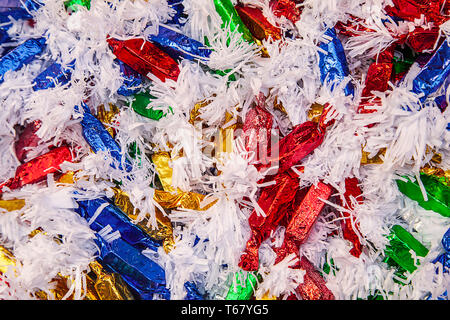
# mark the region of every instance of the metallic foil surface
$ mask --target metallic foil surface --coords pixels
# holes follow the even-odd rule
[[[429,176],[433,176],[433,177],[437,178],[437,180],[448,187],[450,187],[450,170],[443,171],[445,170],[442,169],[437,167],[426,165],[425,167],[421,168],[421,173],[423,173]]]
[[[173,247],[174,243],[173,234],[173,228],[171,222],[169,218],[159,211],[159,209],[155,208],[155,213],[158,229],[154,229],[152,226],[148,226],[148,216],[141,221],[137,222],[137,225],[143,229],[150,237],[158,241],[162,241],[163,249],[164,247],[165,252],[169,252]],[[132,220],[136,220],[139,214],[139,210],[135,209],[130,200],[128,195],[124,192],[118,188],[113,188],[114,194],[114,204],[118,207]]]
[[[0,83],[4,82],[4,76],[7,71],[16,71],[18,70],[35,59],[36,55],[42,53],[45,47],[46,38],[39,38],[37,39],[29,39],[24,42],[16,47],[0,58]]]
[[[288,220],[287,216],[291,212],[285,207],[289,207],[296,195],[299,184],[298,177],[290,171],[286,173],[280,174],[274,177],[275,184],[264,187],[258,200],[258,204],[265,214],[265,216],[259,214],[254,209],[248,220],[251,230],[251,238],[247,241],[245,249],[240,259],[239,265],[243,270],[250,271],[254,271],[258,270],[259,264],[259,248],[261,244],[284,220]],[[296,197],[301,197],[300,194]]]
[[[73,11],[77,11],[77,6],[82,6],[90,10],[90,6],[91,4],[90,0],[66,0],[68,1],[64,1],[64,6],[65,4],[66,9]]]
[[[388,15],[400,18],[409,21],[413,21],[417,19],[420,19],[423,14],[427,21],[429,22],[433,21],[438,22],[442,19],[440,12],[442,4],[442,0],[392,0],[393,6],[386,6],[385,9]]]
[[[25,185],[39,182],[45,179],[48,174],[56,172],[60,170],[60,165],[65,161],[72,162],[72,155],[70,150],[66,145],[61,147],[58,147],[19,166],[16,170],[15,177],[12,178],[0,185],[0,193],[3,192],[3,187],[7,187],[11,189],[15,189],[20,188]]]
[[[165,116],[166,114],[161,110],[156,110],[151,107],[149,109],[148,106],[152,99],[156,99],[153,96],[147,93],[138,93],[133,96],[133,100],[131,104],[132,109],[137,113],[142,116],[153,120],[158,120]]]
[[[0,200],[0,208],[3,209],[4,209],[9,212],[22,209],[25,205],[25,200],[23,199],[12,199],[8,200]]]
[[[231,1],[232,0],[213,0],[215,7],[216,11],[222,19],[222,28],[229,25],[231,32],[237,32],[241,34],[244,40],[250,43],[254,43],[253,37],[251,33],[247,28],[239,16]]]
[[[144,76],[148,77],[152,74],[164,82],[167,78],[176,81],[180,72],[177,62],[174,60],[166,53],[150,42],[139,39],[132,39],[123,41],[111,38],[110,37],[107,41],[113,51],[113,53],[117,58],[137,72]]]
[[[389,243],[385,249],[385,257],[384,262],[391,266],[396,267],[398,272],[403,273],[405,270],[411,273],[418,268],[414,265],[414,259],[411,255],[410,251],[413,250],[418,257],[425,257],[428,253],[428,249],[412,236],[409,232],[399,225],[394,225],[391,229],[391,233],[387,236]]]
[[[96,118],[104,124],[105,128],[110,134],[114,139],[116,133],[114,128],[110,126],[107,126],[112,124],[115,122],[114,120],[116,116],[120,113],[120,109],[115,105],[111,103],[109,103],[109,110],[106,110],[106,108],[103,104],[97,107],[97,111]]]
[[[353,226],[350,213],[344,211],[343,214],[346,219],[341,220],[341,227],[343,234],[343,238],[351,242],[354,247],[349,251],[352,255],[358,258],[362,252],[362,246],[358,236],[355,231],[354,228],[359,232],[359,224],[355,222],[355,228]],[[345,178],[345,190],[344,197],[345,203],[344,208],[348,210],[354,210],[351,199],[353,198],[360,204],[362,204],[362,192],[358,185],[359,182],[357,178]]]
[[[300,20],[301,12],[297,7],[295,1],[289,0],[271,0],[270,3],[271,9],[275,16],[279,17],[283,16],[285,17],[293,23],[295,24],[296,22]]]
[[[256,273],[246,273],[244,274],[241,270],[234,275],[235,281],[231,285],[226,296],[225,300],[248,300],[252,297],[258,283],[258,279]]]
[[[148,40],[159,46],[163,50],[175,59],[184,58],[193,61],[197,60],[201,61],[205,61],[209,59],[209,57],[212,52],[211,50],[206,48],[206,46],[202,43],[173,30],[159,25],[158,35],[149,35]]]
[[[205,195],[193,192],[184,192],[179,190],[175,193],[170,192],[161,190],[155,190],[154,197],[155,201],[159,203],[163,207],[169,209],[179,208],[195,210],[199,211],[203,211],[207,210],[213,206],[218,200],[215,200],[202,207],[201,202],[205,199]]]
[[[107,198],[97,198],[99,199],[87,200],[82,200],[76,199],[79,208],[74,209],[79,215],[87,220],[90,227],[92,230],[102,233],[103,228],[110,228],[110,231],[106,234],[111,234],[118,231],[121,239],[138,250],[150,249],[156,252],[161,244],[160,242],[152,238],[140,227],[132,222],[123,211],[116,206]]]
[[[99,300],[134,300],[133,296],[127,286],[122,279],[119,274],[106,272],[98,261],[94,261],[89,264],[91,271],[95,273],[96,277],[93,287],[94,287],[96,295],[98,296]]]
[[[28,154],[32,148],[36,147],[39,143],[41,139],[35,134],[39,129],[41,125],[41,120],[35,120],[25,125],[24,129],[19,135],[17,139],[14,144],[15,153],[18,160],[22,163],[24,163],[26,159]]]
[[[6,23],[10,22],[12,17],[15,20],[19,20],[32,19],[33,16],[29,13],[37,10],[42,4],[40,2],[31,0],[3,0],[0,4],[0,24]]]
[[[316,103],[312,105],[308,111],[307,115],[309,120],[315,123],[318,123],[321,116],[323,112],[324,108],[324,106]]]
[[[421,70],[412,82],[412,92],[421,95],[420,100],[425,101],[428,96],[440,88],[450,75],[450,49],[448,41],[443,41],[443,42],[434,53],[431,58]]]
[[[257,105],[256,105],[248,111],[246,115],[242,130],[243,132],[242,137],[247,151],[252,154],[252,157],[250,163],[258,163],[267,164],[269,160],[269,153],[271,142],[271,131],[273,123],[273,116],[263,108]]]
[[[349,76],[349,70],[344,50],[342,44],[337,36],[334,28],[328,28],[323,37],[330,38],[320,43],[319,47],[327,52],[326,54],[319,50],[319,60],[320,78],[322,83],[333,83],[331,87],[332,90],[338,84],[343,81],[345,77]],[[354,95],[354,88],[350,81],[344,89],[345,95]]]
[[[139,91],[139,88],[142,84],[142,76],[120,60],[116,60],[117,64],[118,64],[120,69],[120,73],[124,80],[122,84],[117,91],[118,94],[125,96],[129,96],[134,94]]]
[[[169,152],[157,152],[152,155],[152,161],[156,168],[158,175],[160,181],[165,191],[173,192],[177,191],[172,187],[172,179],[173,169],[169,165],[171,158]]]
[[[450,228],[449,228],[442,238],[441,242],[445,252],[441,254],[432,262],[436,264],[438,262],[442,264],[443,272],[445,273],[449,273],[450,271]],[[435,271],[438,272],[438,270]]]
[[[184,9],[183,0],[168,0],[167,2],[170,8],[171,8],[176,11],[175,12],[171,17],[172,18],[165,23],[168,24],[172,24],[177,25],[181,27],[185,24],[187,19],[187,15],[184,13]]]
[[[129,286],[134,297],[141,300],[152,300],[154,294],[158,294],[164,299],[170,299],[170,291],[166,288],[165,275],[164,270],[160,266],[143,254],[137,249],[126,242],[121,238],[108,242],[98,235],[95,241],[99,248],[99,256],[98,260],[104,268],[111,272],[120,274],[125,283]]]
[[[53,63],[37,76],[33,81],[34,85],[33,86],[33,91],[43,90],[55,87],[57,85],[63,86],[69,82],[71,78],[71,74],[74,68],[75,59],[67,65],[63,67],[60,63]]]
[[[277,263],[284,259],[289,254],[298,252],[299,247],[308,237],[312,227],[316,221],[326,203],[321,200],[328,200],[333,191],[332,187],[321,182],[319,182],[317,186],[312,185],[303,198],[298,206],[296,206],[292,216],[287,226],[283,243],[277,254],[276,263]]]
[[[13,267],[16,266],[16,262],[14,257],[12,253],[4,247],[0,245],[0,273],[4,273],[7,272],[9,267]]]
[[[118,162],[119,164],[118,168],[121,170],[125,170],[129,173],[132,169],[132,166],[128,159],[124,158],[125,169],[122,165],[122,158],[121,149],[119,145],[113,138],[102,123],[96,117],[92,115],[88,106],[84,103],[81,103],[82,107],[84,111],[83,115],[83,119],[81,122],[83,136],[91,148],[94,153],[101,151],[109,152],[112,158]],[[114,162],[110,164],[114,168],[116,168],[116,164]],[[79,112],[78,106],[75,107]]]
[[[369,157],[370,155],[370,153],[365,151],[362,149],[361,165],[374,164],[381,164],[384,162],[381,157],[382,156],[384,156],[386,152],[386,148],[381,148],[377,153],[375,156]]]
[[[248,6],[238,5],[235,8],[241,19],[252,34],[254,38],[260,40],[272,38],[273,40],[277,40],[281,39],[281,30],[269,23],[262,13],[260,9]]]
[[[196,286],[193,282],[185,282],[184,285],[184,287],[187,293],[185,298],[183,299],[186,300],[204,300],[203,296],[202,295],[198,290]]]
[[[297,287],[295,291],[301,296],[303,300],[336,300],[333,294],[326,286],[326,282],[308,259],[305,257],[301,257],[298,267],[306,271],[306,273],[304,276],[304,282]]]
[[[418,202],[421,207],[427,210],[432,210],[446,217],[450,217],[450,187],[440,182],[438,178],[421,173],[420,176],[421,181],[425,189],[428,199],[426,202],[424,199],[420,187],[417,181],[413,182],[408,178],[404,177],[407,181],[406,182],[399,179],[396,181],[399,191],[411,199]]]

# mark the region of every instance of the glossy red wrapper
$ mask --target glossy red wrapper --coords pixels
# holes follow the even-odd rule
[[[140,74],[148,77],[149,73],[153,74],[162,81],[169,79],[176,81],[180,72],[177,62],[166,53],[153,44],[142,39],[132,39],[123,41],[110,38],[107,41],[111,47],[115,56],[124,63]]]
[[[252,7],[240,5],[238,5],[235,7],[240,17],[255,38],[261,40],[266,39],[266,40],[270,37],[275,40],[281,39],[281,30],[268,22],[268,21],[260,9]]]
[[[271,0],[270,2],[270,6],[275,16],[279,17],[283,16],[295,24],[299,20],[301,15],[301,11],[296,6],[296,1],[288,0]],[[301,1],[297,1],[298,4]]]
[[[291,171],[277,175],[272,178],[276,183],[263,188],[260,196],[258,200],[258,204],[267,216],[259,215],[254,209],[248,220],[251,230],[251,237],[248,241],[244,252],[241,257],[239,264],[241,268],[247,271],[254,271],[258,270],[259,262],[259,256],[258,251],[261,244],[278,226],[286,218],[287,210],[282,210],[283,206],[288,206],[295,196],[299,186],[298,176]]]
[[[280,262],[282,260],[288,255],[292,253],[297,253],[300,246],[308,237],[312,227],[316,221],[326,203],[321,200],[328,200],[333,191],[332,187],[319,181],[317,186],[312,185],[300,203],[300,205],[295,208],[295,211],[287,226],[283,244],[278,250],[277,254],[276,263]]]
[[[35,134],[39,129],[41,125],[41,121],[36,120],[31,122],[26,125],[24,129],[19,136],[18,140],[15,142],[14,146],[17,159],[22,163],[24,162],[31,148],[36,147],[41,139]]]
[[[369,33],[376,32],[375,30],[368,28],[364,27],[361,23],[364,21],[362,19],[349,15],[351,20],[345,22],[339,21],[336,23],[335,28],[339,33],[340,34],[345,36],[352,37],[357,36],[363,33]]]
[[[422,27],[416,27],[413,31],[408,34],[407,42],[412,49],[419,53],[427,51],[433,50],[434,46],[435,46],[436,42],[440,36],[438,27],[434,27],[430,29],[425,29]]]
[[[300,295],[303,300],[335,300],[333,293],[327,288],[326,283],[322,276],[317,271],[312,264],[306,257],[301,257],[299,264],[295,268],[302,269],[306,271],[303,283],[298,286],[295,290],[298,295]],[[293,293],[287,300],[297,300],[296,296]]]
[[[413,21],[420,18],[423,14],[426,18],[426,22],[434,22],[439,25],[445,22],[446,18],[441,15],[440,11],[444,4],[445,0],[392,0],[393,6],[389,6],[385,7],[387,14],[393,16],[401,18],[408,21]]]
[[[12,178],[0,185],[0,193],[3,192],[3,187],[7,187],[11,189],[16,189],[28,184],[36,183],[44,180],[48,174],[56,172],[60,170],[60,165],[65,161],[72,162],[72,155],[70,149],[66,146],[62,146],[56,148],[21,165],[16,170],[15,178]]]
[[[351,219],[351,215],[347,212],[343,212],[345,219],[341,221],[341,226],[343,233],[343,238],[349,241],[353,244],[353,248],[349,251],[354,257],[359,257],[362,252],[362,246],[358,236],[355,231]],[[353,210],[354,206],[353,207],[351,199],[353,196],[358,203],[362,204],[362,197],[361,199],[362,192],[358,185],[358,178],[346,178],[345,181],[345,186],[346,190],[344,194],[345,204],[341,204],[348,210]],[[359,232],[359,228],[357,223],[355,223],[355,227]]]

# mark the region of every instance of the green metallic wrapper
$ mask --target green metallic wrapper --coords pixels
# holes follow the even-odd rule
[[[72,11],[76,11],[77,10],[77,6],[81,6],[86,7],[89,11],[90,9],[91,1],[89,0],[68,0],[64,2],[65,8]]]
[[[162,118],[166,114],[161,110],[155,110],[152,108],[148,108],[148,106],[151,101],[154,97],[148,94],[144,93],[141,93],[134,95],[134,99],[131,105],[131,106],[135,112],[144,117],[154,120],[158,120]]]
[[[255,290],[258,282],[258,278],[256,273],[249,273],[245,274],[244,272],[240,271],[235,274],[235,282],[232,283],[226,296],[226,300],[248,300],[252,297]]]
[[[246,41],[250,43],[254,43],[253,37],[251,33],[245,25],[234,7],[230,0],[214,0],[214,4],[217,12],[222,19],[222,28],[229,24],[232,32],[236,31],[242,34],[242,38]]]

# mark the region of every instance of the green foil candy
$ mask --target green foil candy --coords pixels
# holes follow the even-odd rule
[[[65,8],[75,12],[77,10],[77,6],[81,6],[86,7],[89,11],[90,9],[90,4],[91,6],[90,0],[68,0],[64,2]]]
[[[258,280],[258,275],[255,273],[245,273],[240,271],[235,274],[235,282],[232,283],[226,297],[226,300],[249,300],[252,296],[256,287]],[[245,285],[243,283],[245,278]]]
[[[245,25],[241,19],[233,5],[230,0],[214,0],[215,9],[222,19],[222,28],[229,24],[232,32],[236,31],[242,34],[242,38],[246,41],[250,43],[254,43],[253,37],[251,33]]]
[[[139,93],[134,95],[134,99],[131,105],[131,106],[135,112],[144,117],[154,120],[158,120],[162,118],[162,117],[166,115],[162,110],[155,110],[152,108],[147,108],[152,99],[156,98],[150,95],[151,94],[143,93]]]
[[[450,197],[450,188],[436,177],[421,173],[420,176],[422,183],[426,191],[428,197],[428,201],[425,201],[417,181],[413,183],[409,178],[405,177],[407,181],[395,180],[400,191],[409,198],[418,202],[421,207],[427,210],[432,210],[446,217],[450,217],[449,201]]]
[[[397,268],[399,275],[403,274],[406,270],[411,273],[417,269],[410,251],[414,251],[417,256],[424,257],[428,254],[429,250],[413,237],[409,232],[399,225],[394,225],[388,238],[389,242],[385,249],[385,253],[386,257],[383,262],[385,262],[389,265]]]

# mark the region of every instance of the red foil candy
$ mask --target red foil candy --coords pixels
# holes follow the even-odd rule
[[[296,3],[294,1],[288,0],[271,0],[270,3],[271,8],[275,16],[279,17],[283,16],[295,24],[296,22],[300,20],[301,11],[296,7]],[[300,3],[300,0],[296,2]]]
[[[18,140],[15,142],[14,146],[17,159],[22,163],[24,162],[31,148],[35,147],[39,144],[40,139],[36,134],[42,123],[38,120],[36,120],[27,124],[22,132],[19,136]]]
[[[19,166],[16,170],[15,177],[8,180],[0,185],[0,193],[3,192],[3,187],[7,187],[11,189],[16,189],[28,184],[36,183],[45,179],[48,174],[56,172],[60,169],[60,165],[65,161],[72,162],[72,155],[70,150],[66,145],[61,147],[58,147]]]
[[[440,14],[440,10],[445,1],[441,0],[392,0],[394,6],[387,6],[385,9],[388,15],[398,17],[409,21],[413,21],[420,18],[422,14],[426,17],[427,22],[435,21],[438,24],[442,24],[446,19]]]
[[[345,219],[341,221],[341,226],[343,233],[343,238],[350,241],[353,244],[353,248],[349,251],[352,255],[358,258],[362,252],[362,246],[360,242],[359,238],[354,229],[353,226],[350,213],[346,212],[343,212]],[[352,197],[355,198],[358,203],[362,204],[362,197],[361,199],[362,192],[358,185],[358,178],[346,178],[345,181],[345,186],[346,190],[344,194],[345,204],[343,204],[344,208],[352,211],[354,207],[351,200]],[[355,228],[359,231],[358,224],[355,224]]]
[[[413,31],[408,34],[407,43],[408,41],[409,46],[417,52],[421,53],[425,51],[428,51],[433,49],[436,42],[440,36],[438,27],[434,27],[430,29],[425,29],[421,27],[416,27]]]
[[[244,270],[249,271],[254,271],[258,270],[259,262],[259,255],[258,251],[261,244],[278,226],[287,213],[286,210],[280,210],[283,206],[290,203],[293,199],[299,186],[298,177],[291,171],[285,172],[274,177],[276,184],[264,187],[258,200],[258,204],[267,216],[259,215],[254,209],[248,220],[251,228],[251,237],[248,241],[244,252],[238,265]]]
[[[332,187],[321,182],[319,182],[317,186],[311,186],[300,204],[296,209],[288,225],[287,226],[283,243],[277,254],[276,263],[280,262],[282,260],[288,255],[292,253],[297,253],[299,247],[308,237],[312,227],[316,221],[325,204],[322,200],[326,200],[331,196],[333,189]]]
[[[266,39],[266,40],[270,37],[275,40],[281,39],[281,30],[269,23],[262,13],[260,9],[242,5],[238,5],[235,7],[241,19],[250,31],[255,38],[261,40]]]
[[[110,38],[107,41],[111,47],[115,56],[124,63],[131,67],[132,69],[141,74],[148,77],[149,73],[153,74],[162,81],[169,79],[176,81],[180,72],[177,62],[166,53],[153,44],[142,39],[132,39],[123,41]]]

